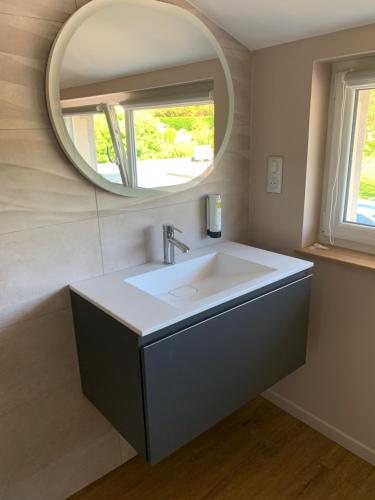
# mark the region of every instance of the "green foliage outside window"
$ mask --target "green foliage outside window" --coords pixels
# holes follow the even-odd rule
[[[98,113],[94,115],[94,123],[96,142],[96,154],[98,163],[109,163],[111,158],[111,160],[115,161],[115,154],[109,130],[107,121],[104,113]],[[125,140],[125,133],[124,131],[123,139]],[[125,127],[120,129],[125,131]]]
[[[363,157],[363,165],[360,183],[360,191],[359,196],[363,199],[375,200],[375,90],[370,91],[370,99],[367,123],[366,138]]]

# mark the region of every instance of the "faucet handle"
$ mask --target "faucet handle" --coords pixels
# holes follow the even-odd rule
[[[169,232],[178,231],[176,232],[183,233],[183,231],[179,229],[172,224],[164,224],[163,226],[163,230]]]

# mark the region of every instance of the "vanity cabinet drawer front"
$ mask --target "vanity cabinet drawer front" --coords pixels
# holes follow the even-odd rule
[[[148,458],[151,463],[157,462],[194,438],[293,371],[305,363],[310,282],[308,277],[239,306],[143,348],[142,352],[148,453]]]

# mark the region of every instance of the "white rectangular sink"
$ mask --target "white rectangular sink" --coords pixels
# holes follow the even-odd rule
[[[104,311],[141,337],[157,331],[232,300],[311,268],[313,263],[232,242],[221,242],[205,248],[198,249],[184,255],[179,254],[175,265],[167,266],[158,260],[89,279],[70,285],[71,290]]]
[[[275,271],[275,269],[220,252],[215,252],[167,267],[126,279],[125,282],[169,304],[182,307],[192,302],[204,299],[212,295],[246,282],[250,282],[271,272]]]

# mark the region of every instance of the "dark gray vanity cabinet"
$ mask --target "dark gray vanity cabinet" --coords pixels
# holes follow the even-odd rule
[[[73,293],[72,300],[83,391],[86,395],[130,443],[152,464],[160,461],[293,371],[305,363],[307,337],[310,276],[300,275],[288,282],[277,283],[235,303],[224,305],[213,313],[189,319],[185,324],[176,325],[177,330],[170,329],[143,337],[138,336],[91,304]]]

